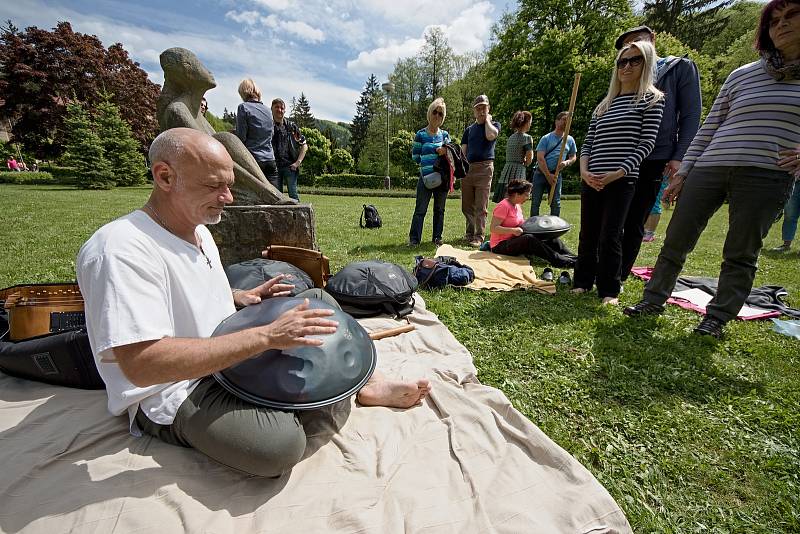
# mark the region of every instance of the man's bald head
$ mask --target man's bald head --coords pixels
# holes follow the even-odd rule
[[[208,134],[189,128],[173,128],[162,133],[152,142],[149,153],[154,184],[150,202],[162,215],[172,231],[183,226],[190,237],[195,226],[199,224],[215,224],[219,222],[224,205],[234,202],[230,189],[234,182],[234,168],[232,159],[223,145]]]
[[[171,128],[158,135],[151,144],[148,155],[152,169],[159,162],[165,163],[177,171],[188,163],[195,163],[201,161],[217,161],[224,160],[232,165],[232,161],[224,146],[217,140],[205,133],[189,128]]]

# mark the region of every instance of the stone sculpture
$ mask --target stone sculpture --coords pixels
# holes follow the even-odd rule
[[[232,189],[236,205],[293,204],[297,202],[284,195],[268,182],[254,158],[236,135],[228,132],[215,132],[200,110],[200,103],[206,91],[217,86],[212,74],[200,61],[194,53],[186,49],[177,47],[164,50],[160,56],[160,63],[164,72],[164,83],[157,105],[157,116],[161,130],[177,127],[186,127],[202,131],[214,137],[224,145],[234,162],[235,183]]]

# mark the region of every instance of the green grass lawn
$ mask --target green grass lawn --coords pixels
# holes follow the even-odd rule
[[[429,306],[473,354],[482,381],[501,389],[521,412],[592,471],[623,508],[636,532],[800,532],[800,342],[774,333],[770,321],[730,323],[725,339],[719,344],[690,334],[700,315],[671,306],[663,317],[636,321],[626,319],[617,308],[602,307],[595,295],[574,296],[561,289],[555,297],[525,292],[498,293],[448,290],[422,293]],[[80,245],[102,224],[143,204],[149,190],[144,188],[94,192],[55,187],[1,185],[4,207],[0,216],[0,288],[17,283],[74,280],[74,258]],[[413,250],[405,246],[414,199],[303,196],[315,206],[320,248],[331,258],[333,271],[353,260],[380,258],[411,268],[415,254],[432,255],[434,248],[430,243]],[[724,208],[711,222],[686,266],[685,274],[717,276],[728,213]],[[792,305],[800,308],[800,256],[796,252],[782,257],[763,253],[755,285],[773,284],[787,287]],[[455,242],[464,231],[459,201],[450,199],[447,206],[445,242]],[[375,230],[360,230],[358,223],[362,203],[373,203],[379,208],[385,227]],[[621,298],[623,304],[636,303],[644,286],[640,281],[629,281]],[[643,246],[639,264],[653,265],[661,239]],[[566,201],[562,216],[573,222],[578,221],[579,201]],[[778,224],[767,239],[767,248],[780,243]],[[570,247],[577,248],[577,227],[564,237]],[[662,236],[671,212],[666,212],[658,236]],[[430,241],[430,214],[423,235]]]

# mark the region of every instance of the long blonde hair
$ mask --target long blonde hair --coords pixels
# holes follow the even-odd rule
[[[592,113],[598,117],[602,116],[609,108],[612,102],[621,92],[621,84],[619,80],[616,62],[621,58],[622,54],[634,47],[640,51],[644,59],[639,83],[633,103],[635,105],[642,101],[648,93],[654,96],[648,105],[648,109],[665,97],[664,93],[654,86],[654,76],[656,57],[656,52],[652,43],[645,41],[636,41],[622,47],[616,56],[608,92]]]

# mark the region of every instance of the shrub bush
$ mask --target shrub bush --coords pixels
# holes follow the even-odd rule
[[[581,182],[580,177],[573,174],[567,174],[563,177],[562,184],[562,195],[569,194],[575,194],[579,195],[581,188]]]
[[[377,176],[366,174],[320,174],[314,181],[315,187],[345,187],[353,189],[383,189],[383,176]],[[392,178],[392,188],[407,189],[410,187],[403,182],[407,181],[403,178]]]
[[[77,182],[78,169],[72,167],[48,165],[47,170],[53,177],[56,183],[68,185],[75,185]]]
[[[336,148],[332,153],[329,165],[333,172],[334,173],[339,174],[348,172],[354,167],[354,160],[351,154],[346,149],[340,148]]]
[[[352,174],[323,174],[315,177],[314,184],[317,187],[334,187],[360,189],[382,189],[384,182],[384,176]],[[391,185],[393,189],[416,189],[417,177],[391,177]]]
[[[21,184],[27,184],[31,185],[40,184],[55,184],[57,183],[49,172],[14,172],[2,171],[0,174],[0,183]]]
[[[384,176],[353,174],[323,174],[315,177],[306,177],[305,181],[301,180],[301,185],[322,188],[338,188],[361,189],[384,190]],[[397,189],[415,191],[417,186],[418,176],[408,176],[404,177],[392,176],[391,181],[392,190]],[[455,190],[460,190],[461,180],[456,180],[454,186]]]

